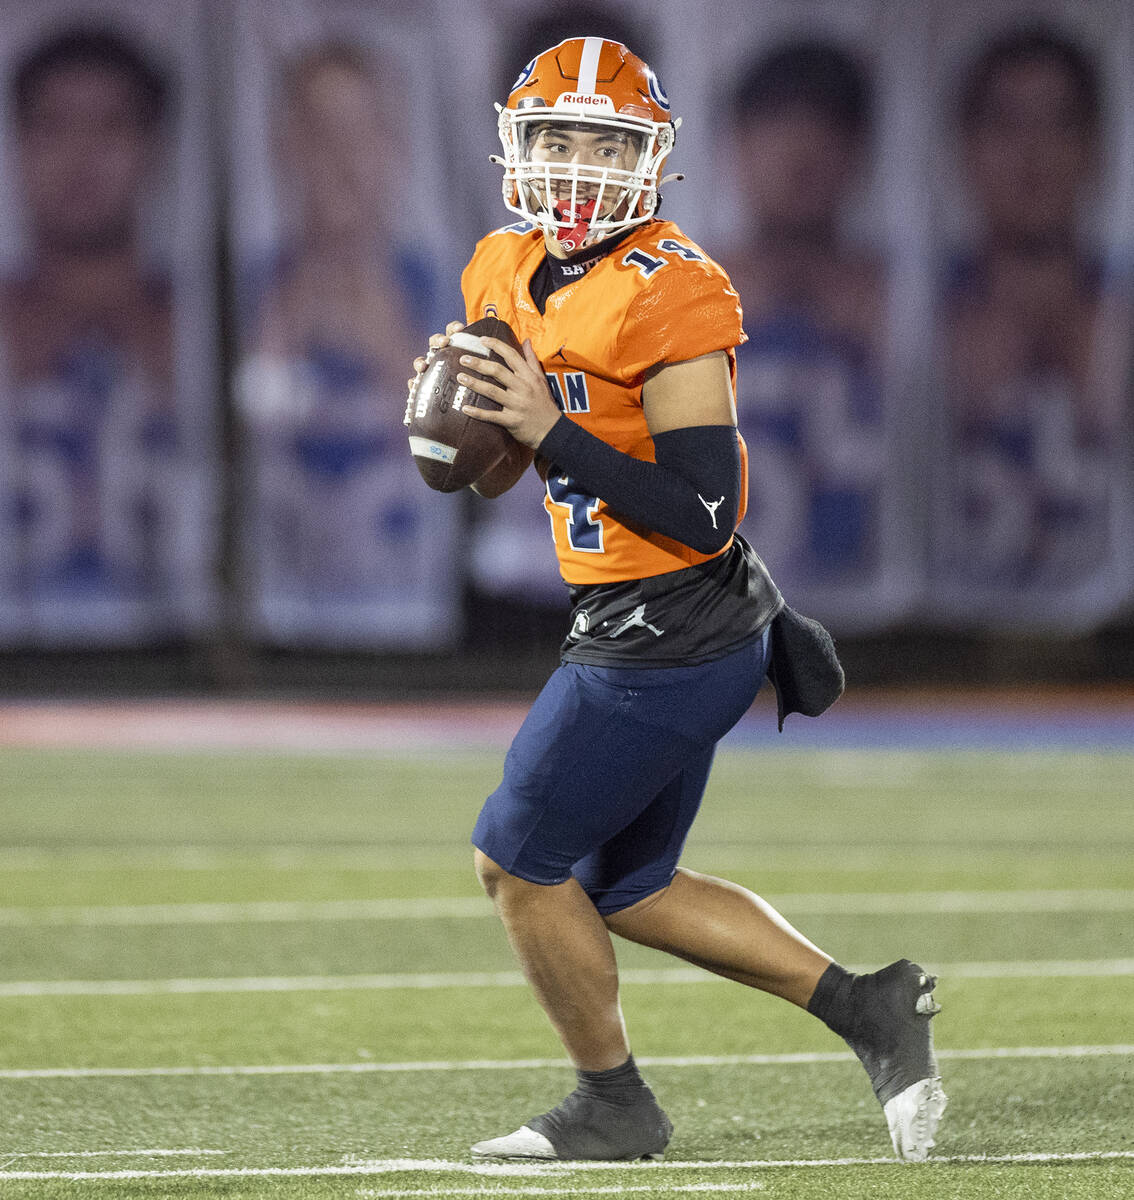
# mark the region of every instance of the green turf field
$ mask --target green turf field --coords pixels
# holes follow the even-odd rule
[[[472,1167],[466,1147],[554,1104],[573,1084],[554,1037],[517,977],[504,938],[471,875],[466,839],[481,795],[495,783],[499,755],[277,756],[3,750],[0,759],[0,1197],[296,1197],[748,1195],[800,1198],[1134,1197],[1134,755],[739,751],[723,753],[685,863],[738,880],[774,900],[811,938],[849,965],[878,966],[906,953],[941,973],[936,1033],[950,1104],[931,1164],[897,1164],[865,1075],[833,1036],[799,1011],[636,947],[623,946],[624,1004],[639,1059],[677,1127],[665,1164],[571,1168]]]

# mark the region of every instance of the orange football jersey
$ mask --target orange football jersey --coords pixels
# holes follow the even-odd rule
[[[641,402],[646,372],[656,365],[689,360],[718,350],[727,352],[735,389],[735,347],[745,340],[739,299],[725,272],[671,222],[656,220],[637,227],[579,279],[553,292],[542,315],[530,295],[529,282],[546,255],[543,234],[526,222],[500,229],[480,241],[461,280],[469,322],[494,314],[509,323],[522,343],[529,338],[546,374],[553,397],[565,415],[622,452],[652,462],[655,454]],[[563,578],[570,584],[593,584],[652,577],[714,558],[617,516],[600,499],[580,492],[570,478],[550,472],[545,500]],[[742,465],[739,522],[745,513],[747,490],[747,451],[738,432]]]

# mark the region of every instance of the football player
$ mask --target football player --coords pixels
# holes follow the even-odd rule
[[[674,224],[656,218],[663,169],[678,125],[653,71],[622,44],[598,38],[574,38],[538,55],[522,72],[499,115],[505,203],[522,220],[481,240],[462,279],[469,322],[494,313],[516,330],[523,353],[488,338],[504,365],[466,358],[488,381],[466,374],[461,381],[502,405],[499,411],[468,410],[511,431],[517,449],[474,486],[485,496],[504,492],[535,459],[573,612],[561,663],[535,702],[507,755],[501,784],[486,801],[473,831],[477,872],[495,906],[529,982],[577,1069],[578,1085],[563,1102],[509,1134],[475,1144],[475,1158],[609,1160],[661,1155],[673,1127],[634,1064],[622,1015],[611,933],[664,951],[809,1009],[850,1042],[868,1070],[901,1157],[925,1158],[944,1105],[929,1026],[934,979],[906,959],[868,976],[847,973],[751,891],[676,865],[708,778],[715,745],[749,708],[773,658],[782,714],[807,700],[784,695],[786,683],[810,667],[830,665],[814,626],[788,609],[760,559],[734,530],[744,511],[746,454],[735,424],[735,347],[743,341],[739,300],[724,271]],[[820,711],[842,688],[836,659],[826,692],[808,711]]]

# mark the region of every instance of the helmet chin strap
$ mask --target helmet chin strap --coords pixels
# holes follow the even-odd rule
[[[571,223],[570,228],[558,228],[555,236],[563,250],[569,253],[582,247],[590,228],[590,222],[595,210],[597,198],[589,198],[573,206],[568,203],[555,203],[553,210],[557,220]]]

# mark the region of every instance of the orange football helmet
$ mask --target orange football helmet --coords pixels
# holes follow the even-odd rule
[[[658,206],[662,167],[673,146],[679,122],[671,118],[668,97],[651,68],[622,44],[596,37],[568,39],[537,56],[525,67],[511,89],[506,106],[499,106],[498,130],[505,156],[492,160],[504,166],[503,196],[506,207],[557,237],[567,251],[575,250],[650,219]],[[609,134],[627,149],[617,165],[567,161],[533,161],[532,150],[537,138],[557,129]]]

